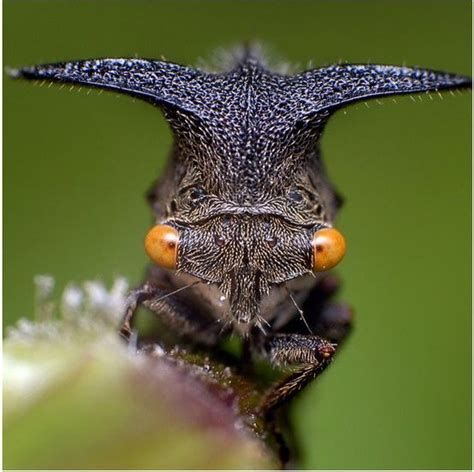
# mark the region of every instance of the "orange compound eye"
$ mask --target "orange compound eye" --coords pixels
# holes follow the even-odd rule
[[[331,269],[339,263],[345,255],[346,249],[346,243],[344,238],[340,232],[333,228],[324,228],[314,233],[312,244],[313,248],[313,270],[318,271],[323,271]]]
[[[161,267],[175,270],[177,261],[177,252],[179,236],[176,229],[167,225],[157,225],[150,229],[145,238],[145,251],[155,264]]]

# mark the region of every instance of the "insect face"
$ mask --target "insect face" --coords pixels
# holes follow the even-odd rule
[[[194,276],[206,282],[216,284],[229,303],[232,318],[239,323],[248,323],[259,318],[260,303],[269,294],[271,286],[278,285],[308,273],[314,270],[326,270],[337,264],[342,258],[345,248],[344,240],[337,230],[330,228],[315,230],[295,226],[279,218],[263,215],[253,216],[249,208],[249,214],[229,215],[218,216],[198,224],[182,226],[178,230],[168,225],[157,225],[149,231],[145,241],[145,249],[155,263],[163,268],[174,268]]]

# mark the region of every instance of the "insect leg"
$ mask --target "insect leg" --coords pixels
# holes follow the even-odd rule
[[[206,322],[195,310],[179,296],[179,292],[175,293],[156,286],[146,282],[144,285],[132,291],[128,297],[126,311],[121,324],[120,331],[121,335],[128,340],[132,331],[132,324],[135,313],[140,305],[148,309],[159,316],[165,324],[169,326],[177,335],[188,338],[194,342],[202,344],[210,345],[215,343],[218,335],[218,330],[216,326],[210,322]]]
[[[336,350],[336,345],[316,335],[286,334],[276,334],[261,338],[258,348],[261,354],[268,358],[275,365],[287,366],[296,365],[301,366],[297,369],[272,386],[262,399],[260,409],[263,414],[268,417],[279,407],[286,403],[311,381],[321,374],[330,363]]]
[[[153,289],[150,284],[145,283],[138,288],[130,291],[127,298],[126,303],[126,307],[124,315],[123,315],[119,331],[122,337],[127,340],[131,337],[132,333],[132,324],[135,313],[138,307],[145,299],[153,296]]]
[[[329,272],[323,275],[304,301],[301,306],[303,314],[312,333],[308,335],[298,334],[307,332],[307,327],[300,316],[295,316],[285,325],[280,328],[279,334],[270,335],[267,339],[260,337],[255,344],[259,351],[276,364],[285,365],[298,365],[297,369],[271,387],[264,396],[260,405],[260,409],[275,439],[277,449],[282,463],[286,465],[298,460],[299,455],[298,446],[288,415],[289,400],[310,382],[321,374],[330,363],[335,351],[335,342],[339,347],[351,331],[352,311],[347,305],[331,301],[340,286],[339,279]]]
[[[296,370],[279,380],[264,394],[259,406],[259,411],[273,435],[278,453],[282,464],[287,465],[298,458],[298,450],[293,446],[296,444],[292,435],[293,431],[288,422],[288,413],[287,408],[291,399],[310,382],[320,375],[330,363],[336,350],[336,346],[323,338],[315,335],[285,334],[277,334],[259,338],[255,345],[259,352],[269,359],[273,364],[278,365],[299,366]]]

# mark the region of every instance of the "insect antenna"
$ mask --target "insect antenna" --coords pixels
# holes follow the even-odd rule
[[[204,283],[200,280],[198,280],[190,283],[171,292],[167,293],[164,295],[156,299],[155,302],[161,301],[162,300],[166,298],[182,291],[186,289],[201,283]]]
[[[229,326],[231,324],[232,320],[230,317],[225,318],[227,319],[218,319],[217,322],[223,322],[221,328],[219,332],[219,335],[222,335]],[[232,338],[233,334],[233,333],[232,330],[230,335]]]
[[[308,330],[310,334],[314,334],[311,329],[305,317],[304,318],[304,313],[302,309],[299,306],[293,296],[289,288],[285,285],[285,288],[292,302],[297,310],[299,314],[301,319],[305,325]]]

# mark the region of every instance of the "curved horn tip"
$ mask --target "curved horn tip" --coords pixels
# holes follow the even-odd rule
[[[4,69],[5,72],[9,77],[14,79],[22,77],[22,70],[20,69],[14,68],[7,66],[5,66]]]

